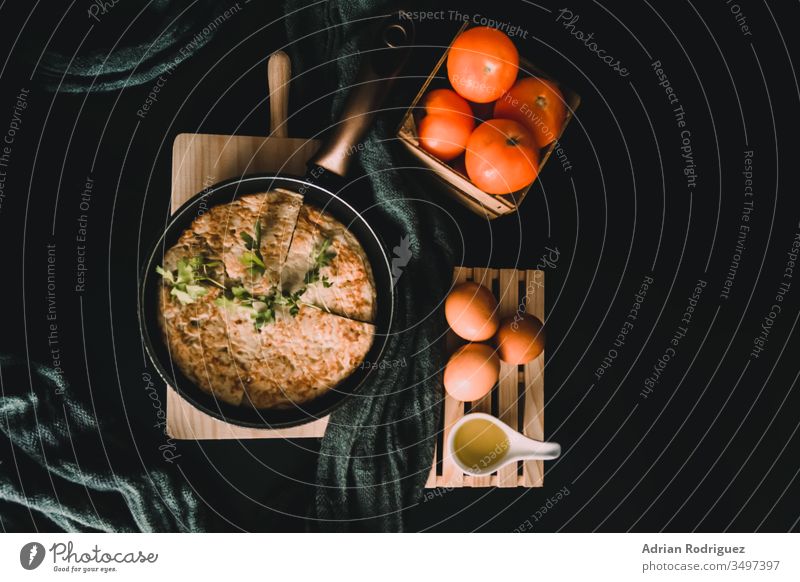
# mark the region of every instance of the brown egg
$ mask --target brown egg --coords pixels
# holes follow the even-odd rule
[[[445,302],[445,315],[448,323],[456,334],[469,341],[486,341],[494,335],[498,327],[497,302],[490,290],[483,286],[473,282],[465,282],[456,286],[448,296]]]
[[[444,374],[444,386],[448,393],[458,400],[471,402],[479,399],[491,391],[499,377],[500,361],[492,346],[484,344],[467,344],[456,351],[451,357],[446,366]]]
[[[496,338],[496,342],[501,359],[505,362],[516,365],[528,363],[542,353],[545,345],[545,334],[543,323],[533,315],[527,314],[518,314],[503,319],[499,327]]]

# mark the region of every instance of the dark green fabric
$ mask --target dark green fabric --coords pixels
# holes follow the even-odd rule
[[[395,287],[399,297],[396,329],[389,342],[385,361],[393,366],[380,369],[373,383],[332,414],[322,445],[318,468],[318,489],[314,516],[320,529],[399,531],[403,529],[402,509],[417,502],[431,467],[441,396],[442,353],[436,340],[442,336],[443,323],[435,305],[449,288],[453,257],[442,241],[451,240],[438,213],[410,198],[425,198],[425,189],[391,168],[397,165],[391,139],[395,127],[382,115],[371,132],[360,155],[361,171],[368,176],[383,218],[389,226],[381,233],[397,255],[403,255],[402,238],[407,237],[411,254]],[[360,0],[330,2],[300,10],[308,1],[288,0],[286,6],[288,35],[297,76],[302,77],[305,69],[331,60],[329,86],[298,86],[319,96],[348,86],[355,78],[359,62],[357,50],[367,41],[363,30],[372,22],[365,19],[390,12],[387,2]],[[346,91],[338,91],[328,123],[334,122]],[[291,42],[306,38],[295,46]]]
[[[380,209],[369,214],[395,255],[397,272],[397,320],[385,357],[390,366],[376,371],[374,382],[333,414],[319,454],[317,499],[309,512],[311,529],[402,531],[402,509],[417,501],[430,468],[441,395],[442,354],[437,344],[445,325],[436,305],[448,286],[453,262],[442,241],[450,239],[429,206],[421,206],[407,198],[425,198],[425,190],[391,168],[396,164],[387,138],[393,134],[393,121],[379,119],[359,155],[360,168],[354,169],[367,175]],[[95,411],[86,391],[71,390],[46,367],[0,356],[0,526],[6,530],[127,531],[203,531],[212,527],[208,510],[175,467],[159,459],[133,457],[128,426],[104,410]],[[336,1],[291,13],[301,5],[288,0],[286,26],[290,42],[311,33],[310,42],[293,43],[293,64],[296,74],[336,58],[325,70],[326,83],[303,87],[303,81],[293,82],[293,92],[320,97],[352,82],[359,61],[356,49],[363,40],[363,23],[340,25],[380,13],[382,2]],[[322,131],[334,120],[346,90],[335,98],[327,119],[314,120]]]
[[[205,45],[226,22],[224,12],[226,8],[238,9],[233,1],[228,5],[210,0],[194,0],[190,2],[176,2],[168,0],[150,0],[144,4],[119,2],[101,11],[99,2],[87,3],[79,9],[67,11],[65,6],[61,7],[76,20],[83,21],[76,23],[68,22],[61,24],[68,32],[71,26],[80,30],[92,25],[91,32],[77,53],[75,45],[75,32],[56,37],[37,64],[37,78],[48,90],[73,93],[114,91],[150,82],[179,64]],[[39,54],[31,53],[30,57],[35,63],[39,58]],[[94,17],[89,16],[89,10],[93,11]]]
[[[185,480],[165,466],[158,467],[144,459],[138,464],[130,458],[130,447],[121,444],[123,423],[113,423],[100,411],[96,414],[79,401],[62,379],[49,368],[6,357],[0,357],[0,432],[7,441],[0,444],[0,524],[5,531],[27,530],[32,526],[42,530],[121,532],[202,531],[205,526],[196,496]]]

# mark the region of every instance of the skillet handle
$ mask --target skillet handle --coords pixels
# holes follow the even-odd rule
[[[270,137],[281,138],[288,138],[287,120],[288,116],[289,85],[291,74],[291,63],[287,54],[281,50],[271,54],[268,60],[268,77],[270,120]]]
[[[339,122],[334,126],[331,134],[311,161],[310,165],[319,167],[341,177],[345,177],[353,154],[359,151],[359,143],[367,131],[393,83],[395,77],[402,68],[410,52],[414,34],[413,25],[410,20],[400,18],[399,14],[394,14],[381,22],[374,31],[374,39],[369,50],[363,54],[359,74],[346,100]]]

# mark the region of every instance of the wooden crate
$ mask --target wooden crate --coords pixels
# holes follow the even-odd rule
[[[513,193],[504,195],[494,195],[486,193],[472,183],[462,170],[458,170],[453,162],[443,162],[420,146],[418,135],[418,122],[420,114],[420,104],[429,90],[440,88],[452,88],[447,80],[446,63],[452,41],[429,75],[404,115],[397,131],[397,136],[408,152],[415,160],[428,168],[443,192],[475,213],[490,220],[516,212],[533,184]],[[572,119],[581,101],[580,95],[528,60],[520,55],[519,78],[537,77],[549,80],[558,86],[562,94],[566,108],[566,117],[556,140],[540,151],[539,168],[540,175],[551,155],[558,146],[558,142]],[[465,30],[473,26],[466,22],[459,30],[453,41]],[[485,105],[475,104],[476,112],[483,108],[485,117]]]
[[[433,464],[425,487],[543,487],[543,461],[522,461],[510,464],[489,476],[466,476],[446,454],[443,444],[447,442],[450,429],[466,412],[484,412],[494,415],[512,427],[537,440],[544,440],[543,420],[544,406],[544,352],[533,361],[521,366],[511,365],[501,361],[500,379],[490,394],[478,401],[465,403],[454,399],[443,390],[443,412]],[[491,289],[499,301],[500,317],[512,316],[521,309],[544,321],[544,272],[539,270],[494,269],[457,267],[454,272],[454,282],[474,281]],[[451,353],[464,342],[449,331],[448,349]]]

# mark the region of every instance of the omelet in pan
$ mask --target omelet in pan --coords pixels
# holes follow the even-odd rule
[[[243,197],[227,204],[213,207],[193,221],[174,246],[166,251],[163,266],[158,268],[163,283],[159,302],[160,326],[172,360],[188,379],[223,402],[262,409],[286,407],[307,402],[328,392],[354,372],[364,360],[374,341],[376,294],[372,271],[363,248],[346,226],[322,210],[304,203],[302,196],[282,189]]]

